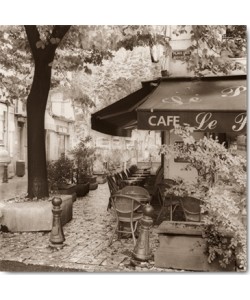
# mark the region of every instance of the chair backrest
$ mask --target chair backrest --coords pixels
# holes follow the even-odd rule
[[[165,190],[165,186],[162,185],[158,185],[157,194],[157,198],[161,206],[163,205],[165,196],[164,197]]]
[[[115,183],[119,188],[121,185],[122,178],[121,177],[119,174],[120,173],[115,173],[113,176]]]
[[[122,179],[126,180],[128,177],[126,173],[124,172],[126,171],[123,171],[120,173],[122,177]]]
[[[186,221],[200,222],[201,220],[201,209],[200,204],[201,206],[201,200],[193,197],[184,197],[179,199],[186,219]]]
[[[132,197],[127,195],[119,194],[115,194],[112,198],[113,207],[115,208],[116,212],[120,213],[121,214],[131,214],[131,218],[132,217],[134,212],[141,206],[141,203]],[[119,218],[119,213],[118,216]]]
[[[143,195],[150,196],[149,192],[144,188],[140,186],[136,186],[137,185],[133,186],[127,186],[123,188],[122,188],[121,192],[124,194],[129,194],[127,195],[134,194],[138,194]]]
[[[158,187],[158,185],[162,182],[164,173],[163,167],[161,167],[158,172],[155,178],[154,186],[153,195],[157,193]]]
[[[108,177],[107,175],[108,187],[109,185],[110,194],[112,195],[118,191],[119,189],[119,188],[114,179],[110,174]]]
[[[131,171],[128,169],[126,169],[126,171],[127,177],[131,177],[132,175]]]

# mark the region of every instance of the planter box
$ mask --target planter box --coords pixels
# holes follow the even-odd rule
[[[42,201],[34,202],[30,202],[16,203],[7,202],[2,206],[1,211],[0,224],[7,226],[8,230],[12,232],[22,232],[45,231],[51,231],[52,225],[52,205],[51,201]],[[61,220],[63,226],[72,219],[73,197],[72,195],[60,195],[62,202],[62,211]]]
[[[82,197],[89,193],[90,187],[90,186],[89,182],[85,183],[80,183],[76,185],[76,196],[78,197]]]
[[[202,223],[190,222],[173,222],[163,221],[157,231],[159,235],[160,246],[155,253],[155,266],[162,268],[169,268],[192,271],[205,271],[216,272],[235,271],[235,263],[228,265],[227,268],[222,268],[217,261],[213,261],[210,265],[207,260],[207,255],[205,254],[206,244],[205,240],[202,237]]]

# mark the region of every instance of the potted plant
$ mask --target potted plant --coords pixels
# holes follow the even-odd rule
[[[184,197],[189,196],[198,198],[202,200],[201,211],[203,215],[202,226],[203,230],[202,235],[206,243],[206,251],[208,262],[211,263],[217,259],[222,269],[236,261],[237,267],[244,270],[246,269],[247,252],[246,239],[247,234],[245,218],[246,206],[246,159],[242,156],[232,154],[224,145],[219,143],[217,139],[205,137],[196,142],[192,135],[193,129],[188,126],[183,127],[177,127],[174,132],[183,139],[183,145],[162,146],[161,153],[181,159],[188,162],[185,169],[196,168],[198,176],[197,182],[192,184],[177,179],[178,184],[174,185],[168,192],[172,192],[175,196]]]
[[[75,183],[74,185],[73,182],[73,171],[74,165],[73,161],[68,158],[65,154],[62,154],[60,158],[57,160],[48,162],[47,165],[48,180],[50,193],[51,192],[53,193],[57,192],[61,194],[71,194],[75,193],[76,189]]]
[[[74,147],[70,153],[73,156],[76,169],[76,179],[78,187],[78,195],[81,194],[82,196],[83,192],[84,191],[80,192],[81,187],[85,186],[89,186],[89,190],[93,190],[97,188],[98,186],[97,180],[97,176],[93,176],[93,165],[95,157],[95,148],[90,145],[92,138],[89,136],[85,137],[87,138],[82,138],[78,144]]]

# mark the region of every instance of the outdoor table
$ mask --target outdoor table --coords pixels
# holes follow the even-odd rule
[[[144,205],[150,202],[151,198],[150,196],[140,194],[132,193],[130,194],[126,194],[130,196],[131,196],[141,203],[142,204]]]
[[[137,170],[136,172],[131,175],[134,176],[149,176],[150,174],[150,172],[149,171],[145,171],[139,172],[141,171],[138,172]]]
[[[145,179],[148,177],[142,174],[133,174],[128,178],[140,178],[138,179],[142,178],[140,179]]]
[[[138,201],[142,204],[144,205],[150,202],[151,198],[151,196],[149,195],[139,194],[139,193],[132,190],[130,191],[128,193],[128,191],[124,194],[132,197],[134,198],[134,199]]]

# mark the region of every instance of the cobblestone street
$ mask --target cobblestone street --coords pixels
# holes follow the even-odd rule
[[[153,260],[143,263],[135,264],[131,263],[131,253],[134,247],[132,238],[123,238],[118,241],[116,235],[112,245],[108,246],[109,239],[112,233],[113,227],[115,223],[115,218],[107,209],[109,193],[108,185],[107,184],[99,184],[98,189],[90,192],[87,196],[77,199],[73,205],[73,219],[64,226],[65,242],[65,246],[60,250],[52,249],[49,245],[49,232],[32,232],[18,233],[0,232],[0,259],[3,261],[14,261],[26,264],[31,264],[61,268],[67,268],[90,272],[164,272],[173,270],[155,268]],[[150,243],[153,254],[158,244],[158,237],[153,227],[150,237]]]

